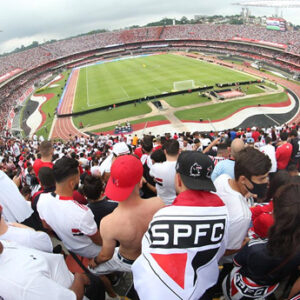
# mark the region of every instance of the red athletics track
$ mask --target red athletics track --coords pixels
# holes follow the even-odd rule
[[[64,117],[62,118],[57,118],[52,132],[51,139],[60,138],[64,140],[69,140],[71,135],[72,137],[76,136],[80,136],[82,135],[87,136],[87,135],[79,131],[74,125],[71,117]],[[66,91],[63,99],[61,105],[59,112],[60,114],[64,114],[71,113],[75,96],[78,78],[79,78],[79,69],[73,71],[72,76],[70,79],[69,84]]]

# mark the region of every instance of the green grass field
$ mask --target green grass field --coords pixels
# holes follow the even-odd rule
[[[281,93],[252,98],[241,100],[233,101],[222,103],[186,110],[176,112],[175,115],[181,120],[197,120],[197,121],[201,118],[205,120],[209,119],[211,120],[215,120],[224,118],[235,112],[241,108],[248,106],[256,105],[261,104],[266,104],[286,101],[289,98],[285,92]]]
[[[76,112],[121,102],[150,95],[154,95],[172,91],[173,89],[173,83],[177,81],[194,80],[196,86],[213,85],[218,82],[221,83],[239,81],[254,80],[254,77],[220,66],[186,57],[179,56],[171,54],[163,54],[118,61],[90,66],[81,69],[77,86],[73,112]]]
[[[210,102],[210,99],[206,98],[208,97],[203,97],[199,96],[198,92],[195,92],[195,93],[179,95],[163,98],[170,106],[175,107],[181,107],[183,106],[196,104]]]
[[[73,121],[75,126],[79,127],[79,123],[82,122],[85,127],[108,122],[117,121],[121,119],[130,117],[143,115],[151,112],[151,108],[147,105],[148,104],[144,102],[140,104],[139,103],[135,105],[131,104],[119,107],[108,111],[104,110],[83,115],[77,117],[73,117]]]

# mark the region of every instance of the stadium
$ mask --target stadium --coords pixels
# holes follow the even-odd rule
[[[299,33],[295,31],[272,31],[262,26],[248,25],[215,25],[197,24],[193,25],[156,26],[87,35],[48,44],[1,58],[1,96],[3,100],[1,127],[18,131],[29,137],[35,133],[46,137],[68,139],[70,135],[113,133],[116,126],[122,126],[128,120],[133,126],[132,130],[142,132],[143,128],[163,125],[166,132],[221,130],[265,124],[269,126],[297,121],[299,86],[296,81],[277,76],[280,72],[296,79],[300,70]],[[228,116],[236,116],[226,122]],[[32,100],[24,102],[30,95]],[[272,74],[264,69],[273,70]]]
[[[224,16],[234,10],[225,6],[227,0],[208,2],[174,0],[161,2],[154,0],[103,1],[57,0],[11,0],[0,3],[0,11],[5,13],[0,24],[0,299],[23,300],[112,300],[248,300],[300,300],[300,24],[294,9],[290,18],[295,24],[280,16],[279,9],[300,8],[300,0],[249,0],[230,4],[242,6],[241,14]],[[249,7],[268,8],[268,16],[251,15]],[[153,22],[155,16],[161,17],[165,12],[169,17]],[[275,8],[276,14],[270,17],[270,7]],[[197,9],[203,14],[193,15]]]

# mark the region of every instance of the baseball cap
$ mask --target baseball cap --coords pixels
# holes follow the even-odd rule
[[[140,160],[134,156],[130,155],[124,155],[117,158],[113,163],[111,167],[110,176],[105,190],[105,194],[109,199],[121,202],[127,199],[132,192],[134,188],[140,181],[143,175],[143,166]]]
[[[192,190],[217,191],[211,179],[211,175],[214,168],[214,164],[212,160],[206,155],[200,152],[196,151],[184,151],[179,155],[176,166],[176,170],[179,174],[185,186]]]
[[[113,150],[112,150],[115,155],[118,156],[123,155],[130,154],[130,151],[126,143],[124,142],[118,142],[120,143],[116,143],[113,147]]]
[[[254,138],[250,137],[248,139],[247,137],[246,143],[249,144],[254,143],[255,142]]]
[[[261,238],[266,238],[268,235],[269,228],[274,224],[274,219],[272,215],[268,213],[264,213],[260,215],[253,221],[253,231]]]

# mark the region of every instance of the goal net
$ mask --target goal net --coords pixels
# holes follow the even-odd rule
[[[184,81],[179,81],[173,82],[173,90],[178,91],[182,90],[186,90],[196,88],[194,80],[186,80]]]

